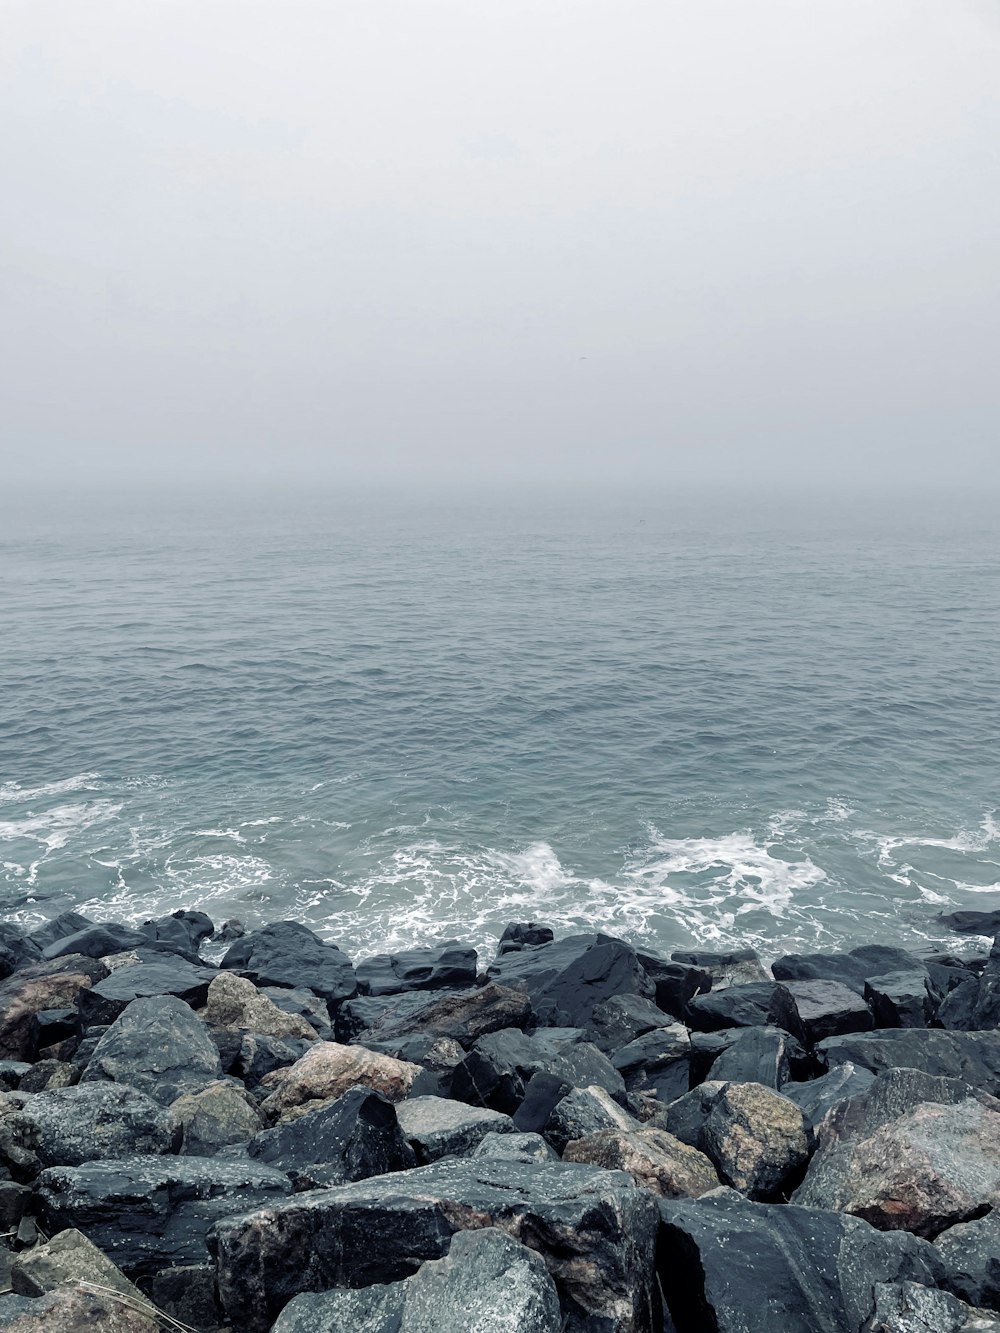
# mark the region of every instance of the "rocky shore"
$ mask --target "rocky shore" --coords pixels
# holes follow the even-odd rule
[[[229,1329],[247,1333],[893,1333],[1000,1330],[1000,943],[980,960],[917,956],[887,946],[779,959],[767,970],[752,952],[652,955],[604,934],[559,939],[537,924],[511,924],[491,960],[456,941],[358,962],[293,921],[251,931],[186,910],[133,929],[66,913],[31,934],[0,924],[0,1329],[5,1333],[119,1333]],[[963,914],[949,923],[969,933],[998,929],[996,914]]]

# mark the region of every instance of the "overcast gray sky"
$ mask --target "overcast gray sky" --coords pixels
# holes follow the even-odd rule
[[[477,480],[855,479],[998,484],[1000,473],[1000,2],[985,0],[110,0],[4,0],[0,9],[0,244],[0,450],[7,479],[230,475]]]

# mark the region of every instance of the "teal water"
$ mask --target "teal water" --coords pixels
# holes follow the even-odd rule
[[[943,909],[1000,905],[1000,524],[988,505],[775,503],[647,498],[417,502],[280,496],[5,505],[0,540],[0,891],[7,916],[34,923],[68,907],[130,922],[188,905],[251,922],[294,915],[357,955],[453,933],[488,946],[508,919],[531,917],[563,929],[595,925],[655,946],[752,944],[766,953],[876,941],[956,945],[935,919]]]

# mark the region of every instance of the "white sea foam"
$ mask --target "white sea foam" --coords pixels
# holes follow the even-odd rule
[[[121,804],[108,800],[100,800],[87,803],[62,805],[38,814],[29,813],[20,818],[0,820],[0,842],[31,841],[51,851],[64,847],[73,836],[92,826],[112,819],[122,808]]]
[[[96,772],[86,772],[63,780],[26,787],[15,781],[0,783],[0,802],[23,804],[82,791],[97,790],[101,775]]]

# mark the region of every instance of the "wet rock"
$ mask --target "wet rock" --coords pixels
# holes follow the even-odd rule
[[[863,995],[841,981],[826,979],[790,980],[783,983],[792,995],[804,1029],[806,1041],[811,1045],[826,1038],[840,1034],[872,1030],[874,1023],[873,1016]]]
[[[39,961],[41,950],[16,924],[0,922],[0,979],[5,978],[22,966]]]
[[[58,915],[31,933],[28,937],[39,953],[56,941],[97,924],[84,915],[72,912],[66,912]]]
[[[803,1114],[794,1103],[761,1084],[725,1084],[716,1096],[701,1131],[699,1147],[714,1164],[723,1181],[755,1200],[775,1199],[797,1183],[809,1159],[809,1146]]]
[[[973,1012],[973,1024],[975,1029],[984,1031],[994,1029],[1000,1026],[1000,938],[993,946],[980,980],[978,992]]]
[[[504,954],[497,958],[488,971],[489,979],[521,991],[529,997],[538,1025],[591,1028],[594,1008],[615,996],[635,994],[652,1000],[656,988],[640,964],[634,949],[621,941],[606,934],[575,936],[533,948]]]
[[[13,1145],[33,1155],[36,1165],[31,1174],[44,1167],[56,1165],[76,1165],[105,1157],[171,1152],[175,1132],[169,1117],[152,1099],[134,1087],[95,1083],[35,1094],[17,1111],[6,1113],[0,1123],[0,1153],[6,1155]]]
[[[266,987],[259,990],[280,1009],[290,1014],[298,1015],[307,1021],[321,1040],[332,1040],[334,1035],[326,1002],[305,987],[291,989],[276,987]]]
[[[601,1087],[573,1088],[557,1102],[548,1117],[544,1129],[545,1138],[561,1153],[568,1142],[608,1129],[630,1132],[640,1128],[639,1123]]]
[[[697,994],[706,993],[712,988],[712,974],[709,970],[674,961],[667,961],[656,955],[638,951],[637,956],[641,965],[655,987],[654,1002],[660,1010],[678,1020],[683,1020],[690,1000]]]
[[[98,961],[75,955],[66,958],[26,965],[0,984],[0,1059],[32,1062],[37,1054],[38,1033],[35,1018],[38,1012],[75,1006],[79,993],[107,976],[107,969]]]
[[[454,1097],[471,1105],[488,1107],[511,1115],[523,1101],[526,1083],[542,1064],[542,1058],[534,1041],[517,1029],[505,1029],[479,1038],[452,1071],[451,1092]]]
[[[713,1080],[701,1084],[682,1097],[659,1109],[646,1123],[646,1127],[663,1129],[681,1142],[696,1148],[700,1147],[704,1126],[719,1094],[727,1084]]]
[[[189,949],[196,954],[203,943],[215,935],[215,925],[207,914],[198,910],[178,910],[167,916],[144,923],[143,930],[152,933],[153,938],[161,942],[180,947],[183,943],[182,937],[176,932],[178,928],[182,929]]]
[[[249,1089],[256,1089],[270,1074],[294,1064],[308,1052],[314,1042],[299,1038],[278,1038],[255,1032],[238,1032],[239,1042],[227,1072],[239,1077]],[[212,1035],[215,1040],[221,1031],[216,1029]]]
[[[793,1053],[800,1057],[804,1057],[801,1047],[790,1034],[777,1027],[751,1027],[728,1030],[725,1048],[712,1060],[705,1074],[712,1081],[754,1082],[776,1090],[790,1077]]]
[[[155,1310],[147,1300],[139,1307],[117,1293],[97,1292],[66,1285],[35,1299],[15,1295],[0,1296],[0,1330],[4,1333],[79,1333],[83,1330],[92,1330],[96,1333],[161,1333],[163,1326]]]
[[[623,1076],[606,1056],[590,1043],[581,1042],[567,1045],[545,1060],[542,1070],[563,1081],[567,1089],[597,1086],[602,1088],[623,1106],[627,1106],[629,1101]]]
[[[132,1001],[99,1040],[81,1078],[81,1085],[92,1082],[110,1082],[128,1084],[140,1090],[162,1105],[168,1105],[184,1092],[197,1089],[220,1077],[221,1069],[218,1052],[204,1025],[184,1001],[172,996],[157,996]]]
[[[344,1000],[354,995],[357,989],[355,973],[349,958],[334,945],[325,943],[304,926],[291,920],[271,924],[242,936],[233,943],[222,960],[221,967],[242,972],[257,986],[277,985],[291,988],[306,987],[324,999],[332,1011]]]
[[[992,1205],[1000,1188],[1000,1103],[957,1080],[932,1077],[911,1069],[897,1069],[878,1075],[868,1092],[833,1107],[818,1129],[818,1150],[794,1199],[797,1203],[846,1211],[861,1216],[881,1230],[903,1229],[931,1238],[952,1224],[969,1219]]]
[[[179,1152],[191,1156],[210,1156],[223,1147],[247,1142],[263,1128],[263,1118],[244,1088],[232,1080],[215,1080],[197,1091],[183,1093],[169,1108],[171,1120],[180,1132]]]
[[[217,1219],[265,1205],[291,1193],[291,1184],[284,1174],[255,1162],[226,1161],[216,1158],[135,1156],[116,1161],[94,1161],[75,1167],[52,1167],[42,1173],[37,1184],[40,1224],[48,1234],[70,1227],[83,1231],[127,1276],[138,1279],[160,1271],[168,1265],[206,1262],[205,1236]]]
[[[1000,1333],[1000,1318],[987,1311],[975,1310],[948,1293],[913,1282],[887,1284],[878,1282],[874,1288],[875,1312],[871,1321],[865,1327],[865,1333]]]
[[[513,1133],[514,1123],[508,1116],[488,1108],[474,1107],[455,1101],[432,1096],[421,1096],[402,1101],[397,1109],[398,1122],[403,1134],[413,1149],[419,1165],[425,1165],[447,1155],[469,1155],[488,1133]]]
[[[215,1297],[215,1280],[214,1265],[207,1262],[202,1264],[171,1266],[146,1279],[145,1286],[154,1305],[166,1315],[196,1329],[214,1329],[222,1320]],[[170,1333],[172,1326],[168,1322],[165,1333]]]
[[[19,1090],[24,1092],[37,1093],[71,1086],[78,1082],[80,1072],[72,1063],[51,1059],[43,1059],[34,1064],[20,1081]]]
[[[317,1329],[396,1330],[400,1333],[521,1333],[560,1333],[563,1325],[556,1289],[540,1256],[500,1230],[489,1228],[455,1234],[447,1258],[425,1262],[414,1276],[395,1284],[296,1296],[285,1308],[274,1326],[273,1333],[316,1333]]]
[[[673,1100],[688,1091],[690,1078],[690,1038],[687,1028],[678,1022],[648,1031],[616,1051],[612,1057],[612,1063],[624,1080],[626,1089],[633,1093],[648,1092],[665,1102]]]
[[[801,1040],[805,1040],[805,1033],[791,992],[777,981],[732,985],[723,990],[697,996],[688,1005],[688,1023],[692,1028],[710,1032],[725,1028],[771,1026],[779,1027]]]
[[[604,1130],[567,1143],[563,1155],[563,1161],[589,1163],[606,1169],[626,1171],[640,1186],[666,1198],[696,1198],[719,1186],[720,1182],[714,1166],[704,1154],[660,1129],[643,1128],[629,1132],[618,1130]]]
[[[795,1102],[803,1112],[808,1128],[814,1130],[829,1110],[839,1103],[868,1091],[874,1079],[874,1075],[870,1071],[858,1068],[848,1062],[835,1068],[819,1078],[805,1082],[786,1082],[780,1089],[782,1095]]]
[[[475,986],[477,971],[477,953],[475,949],[461,944],[455,939],[438,945],[372,956],[357,965],[358,992],[362,995],[391,995],[413,990],[460,989]]]
[[[476,989],[439,995],[428,995],[412,992],[393,997],[366,997],[347,1003],[337,1023],[341,1040],[355,1040],[363,1043],[370,1038],[382,1042],[413,1035],[453,1038],[467,1049],[483,1036],[507,1028],[523,1028],[531,1016],[531,1003],[524,994],[505,986],[492,984]]]
[[[184,1001],[189,1005],[199,1007],[205,1003],[209,986],[216,974],[214,969],[194,966],[182,959],[166,956],[163,962],[144,962],[138,965],[118,968],[102,981],[80,993],[78,999],[81,1026],[86,1028],[93,1024],[110,1025],[134,1000],[151,997],[173,996]]]
[[[638,995],[618,995],[595,1006],[592,1017],[591,1036],[595,1045],[609,1055],[652,1030],[668,1026],[668,1015],[650,1000]]]
[[[317,1043],[292,1066],[268,1076],[268,1080],[276,1080],[276,1085],[261,1107],[270,1122],[282,1121],[316,1108],[318,1104],[333,1100],[355,1085],[371,1088],[396,1103],[407,1096],[419,1071],[419,1066],[371,1052],[360,1046],[344,1046],[337,1043]]]
[[[554,939],[554,932],[550,928],[531,923],[509,923],[505,928],[500,938],[497,953],[502,954],[549,943]]]
[[[422,1261],[445,1255],[455,1232],[494,1227],[529,1241],[541,1253],[558,1289],[569,1333],[648,1333],[655,1323],[652,1263],[657,1220],[654,1197],[623,1174],[569,1163],[522,1163],[455,1159],[330,1190],[310,1192],[252,1214],[219,1222],[213,1234],[222,1302],[230,1322],[253,1333],[261,1333],[293,1296],[303,1292],[395,1282],[413,1274]]]
[[[733,952],[678,951],[671,954],[671,961],[702,970],[709,975],[712,990],[718,991],[732,986],[770,982],[772,977],[762,964],[754,951],[747,949]]]
[[[314,1028],[304,1017],[284,1011],[257,990],[253,983],[233,973],[221,972],[213,978],[208,988],[205,1008],[201,1016],[206,1023],[221,1027],[239,1028],[279,1038],[296,1037],[311,1042],[317,1039]]]
[[[471,1155],[474,1158],[485,1158],[498,1161],[533,1162],[543,1162],[555,1160],[557,1155],[541,1135],[534,1133],[522,1133],[518,1132],[498,1133],[491,1131],[484,1136]]]
[[[878,1028],[926,1028],[943,996],[931,989],[930,978],[923,968],[883,974],[865,983],[864,998],[871,1007]]]
[[[139,932],[116,923],[105,923],[87,926],[53,942],[42,949],[42,958],[50,960],[75,954],[96,959],[139,946],[145,942],[145,937]]]
[[[661,1228],[658,1264],[661,1284],[677,1333],[838,1333],[858,1333],[874,1310],[873,1285],[878,1281],[917,1280],[933,1283],[941,1270],[933,1246],[904,1233],[881,1234],[859,1219],[841,1214],[792,1206],[750,1202],[732,1191],[722,1191],[695,1201],[660,1201]]]
[[[870,1033],[830,1038],[818,1044],[816,1051],[821,1061],[830,1068],[849,1062],[876,1074],[892,1068],[910,1068],[938,1076],[961,1079],[976,1088],[997,1095],[1000,1091],[1000,1032],[963,1032],[911,1029],[889,1029]]]
[[[145,1298],[108,1257],[80,1231],[72,1228],[61,1232],[46,1243],[37,1245],[16,1255],[11,1267],[11,1286],[16,1295],[39,1297],[67,1283],[87,1282],[111,1289],[135,1302],[144,1303]]]
[[[781,981],[798,981],[824,979],[840,982],[863,996],[865,983],[872,978],[896,971],[908,971],[922,968],[919,959],[914,955],[895,947],[874,945],[860,947],[845,953],[837,953],[806,955],[788,955],[778,959],[772,966],[773,977]]]
[[[993,1211],[984,1217],[952,1226],[938,1235],[934,1243],[945,1269],[940,1284],[971,1305],[1000,1309],[1000,1212]]]
[[[394,1105],[379,1094],[368,1089],[353,1087],[335,1100],[277,1128],[258,1133],[248,1146],[251,1157],[289,1174],[297,1189],[336,1185],[411,1168],[416,1165],[415,1155],[400,1127]]]
[[[963,910],[939,915],[938,920],[948,928],[958,933],[982,936],[992,938],[1000,933],[1000,911]]]
[[[980,980],[972,974],[949,992],[937,1007],[934,1017],[934,1025],[951,1030],[973,1031],[976,1027],[977,1018],[976,1011],[980,989]]]
[[[223,924],[219,931],[219,940],[224,943],[230,943],[244,937],[246,933],[245,925],[236,918],[229,918]]]

